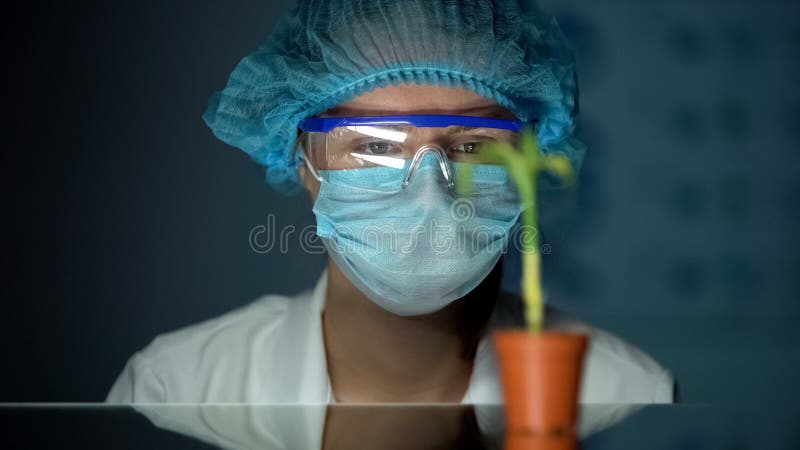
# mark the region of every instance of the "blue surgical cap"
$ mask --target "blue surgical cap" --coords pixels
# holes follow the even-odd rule
[[[259,163],[267,167],[267,182],[282,192],[296,191],[299,186],[298,160],[294,154],[299,122],[376,88],[411,83],[464,88],[490,99],[513,112],[521,121],[538,120],[538,139],[543,152],[558,152],[567,156],[578,171],[586,148],[573,135],[577,113],[577,87],[573,52],[554,19],[547,16],[530,2],[519,0],[300,0],[299,4],[283,18],[271,35],[251,54],[242,59],[231,74],[224,89],[212,95],[203,118],[219,139],[244,151]]]

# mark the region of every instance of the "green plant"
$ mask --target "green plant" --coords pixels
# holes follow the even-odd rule
[[[521,252],[522,256],[522,291],[525,308],[525,318],[528,330],[533,333],[541,333],[544,319],[544,306],[541,285],[541,264],[537,223],[537,208],[536,187],[539,174],[546,171],[571,183],[575,181],[575,174],[569,161],[565,156],[556,154],[544,154],[540,152],[535,132],[529,130],[522,133],[519,150],[505,143],[491,142],[481,148],[480,158],[484,163],[496,164],[504,166],[517,186],[521,201],[528,206],[522,213],[523,236]],[[470,186],[471,170],[466,170],[458,174],[457,180],[458,186]]]

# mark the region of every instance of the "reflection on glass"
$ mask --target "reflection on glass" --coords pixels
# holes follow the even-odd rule
[[[527,434],[522,433],[518,434],[509,434],[505,440],[504,450],[575,450],[579,447],[575,436],[570,434]]]
[[[503,410],[500,405],[325,405],[175,404],[138,404],[133,407],[148,418],[157,427],[173,431],[227,449],[280,449],[313,450],[346,448],[351,450],[366,449],[517,449],[576,449],[577,441],[571,437],[517,436],[506,436]],[[643,407],[637,404],[582,404],[579,415],[578,435],[581,439],[613,425]]]

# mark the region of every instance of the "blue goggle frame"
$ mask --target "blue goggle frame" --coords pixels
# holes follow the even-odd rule
[[[410,125],[418,127],[434,127],[465,126],[479,128],[492,128],[520,132],[527,126],[532,126],[537,121],[527,122],[481,117],[453,115],[429,115],[421,114],[416,115],[368,116],[346,117],[310,117],[301,121],[299,127],[302,131],[311,132],[329,132],[335,128],[344,126],[399,125]]]

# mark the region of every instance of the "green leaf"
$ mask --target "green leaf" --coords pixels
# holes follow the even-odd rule
[[[473,164],[465,164],[463,165],[457,166],[456,173],[456,190],[458,194],[462,195],[467,197],[471,195],[472,191],[472,180]]]
[[[572,184],[575,180],[575,175],[571,163],[565,156],[558,154],[554,154],[550,155],[547,155],[544,159],[543,169],[564,180],[569,184]]]

